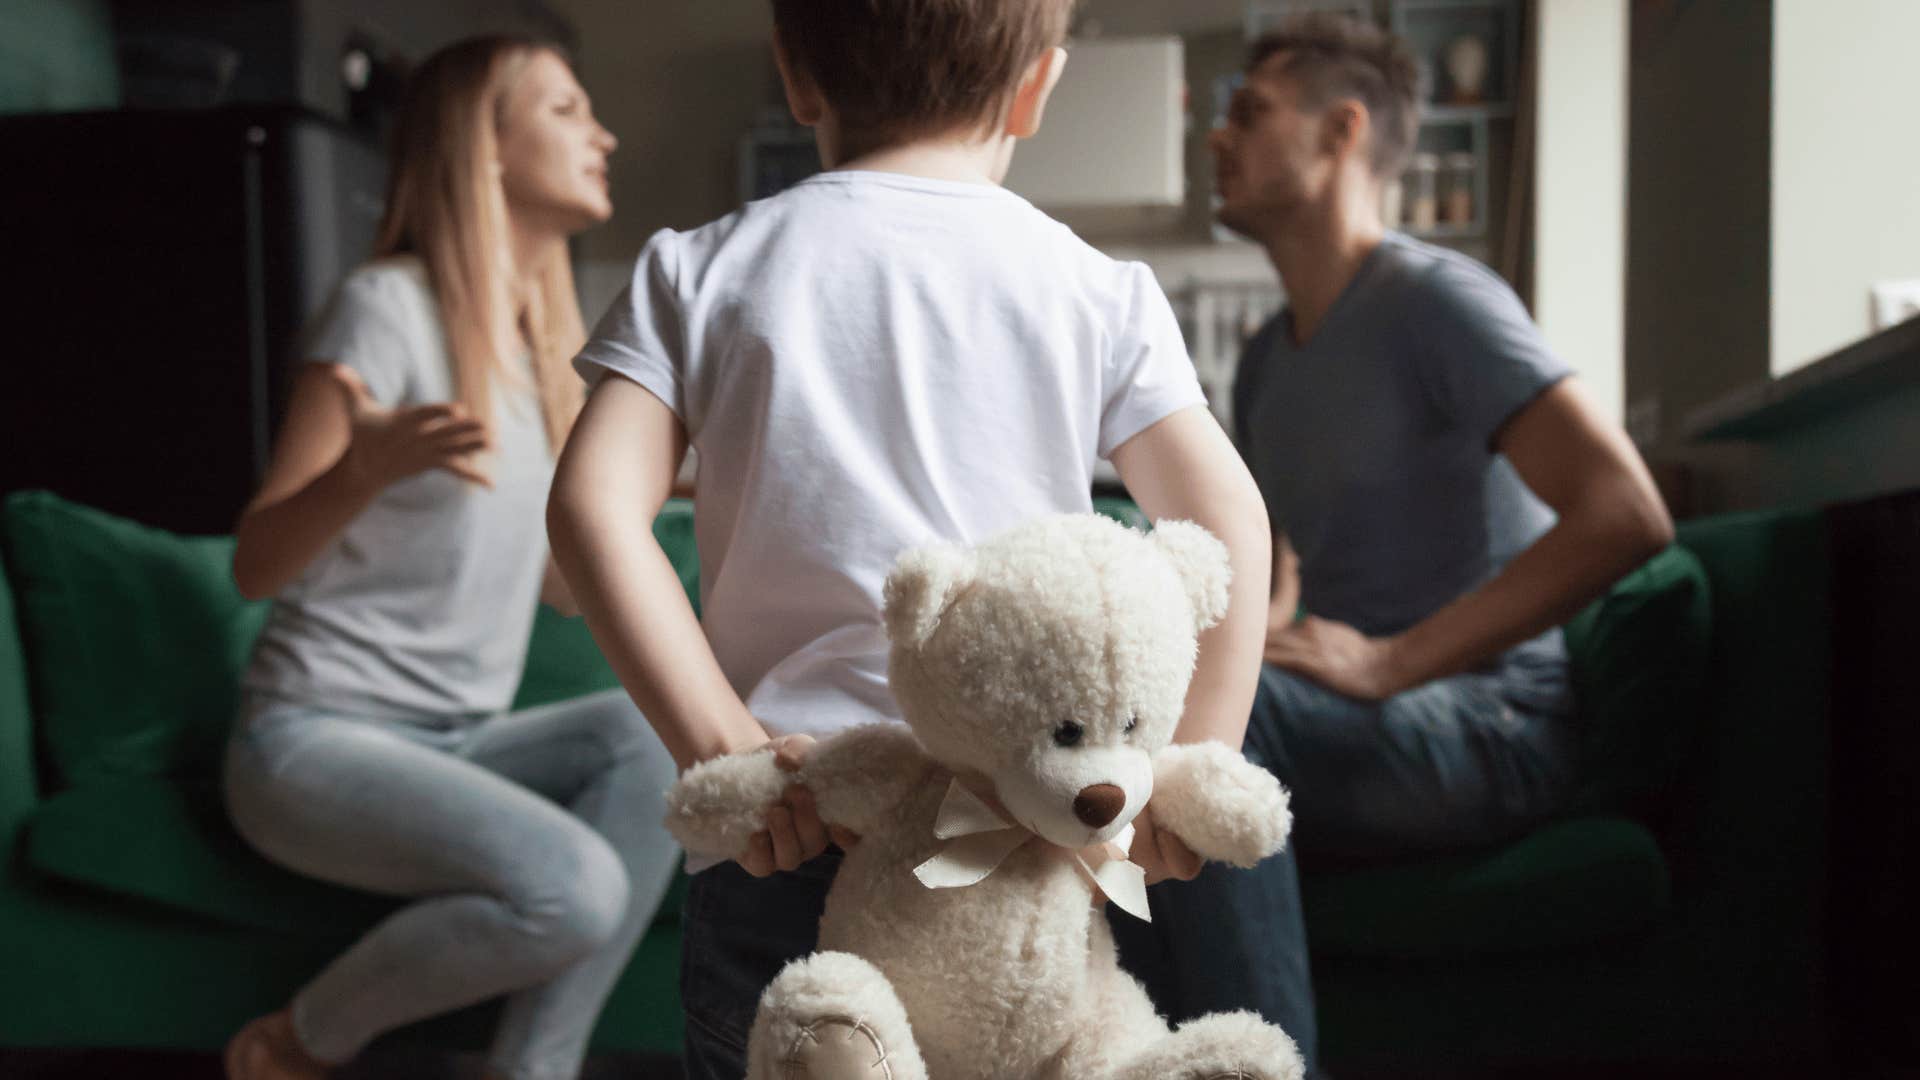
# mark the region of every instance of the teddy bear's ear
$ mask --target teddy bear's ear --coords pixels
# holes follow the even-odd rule
[[[1228,608],[1231,568],[1226,546],[1201,526],[1190,522],[1176,520],[1156,522],[1150,538],[1173,565],[1184,586],[1194,611],[1196,633],[1220,622]]]
[[[971,580],[973,569],[970,555],[956,546],[941,544],[910,551],[901,556],[884,584],[884,617],[889,637],[895,644],[918,648],[931,636],[944,612],[961,589]]]

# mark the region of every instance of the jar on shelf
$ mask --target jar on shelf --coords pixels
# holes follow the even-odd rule
[[[1390,229],[1401,229],[1404,225],[1404,182],[1397,177],[1382,184],[1381,203],[1381,215],[1383,224]]]
[[[1477,160],[1471,152],[1454,152],[1446,155],[1444,161],[1444,182],[1441,186],[1444,193],[1441,211],[1441,219],[1449,225],[1465,227],[1473,222],[1475,210]]]
[[[1405,190],[1408,226],[1415,232],[1432,231],[1438,222],[1438,177],[1440,162],[1438,155],[1428,152],[1421,152],[1414,155],[1406,177]]]

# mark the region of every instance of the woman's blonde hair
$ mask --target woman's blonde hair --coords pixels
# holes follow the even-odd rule
[[[518,267],[529,287],[515,297],[506,205],[498,162],[498,131],[505,117],[507,92],[529,61],[542,51],[563,55],[552,45],[519,37],[487,36],[465,40],[433,53],[410,77],[396,124],[385,212],[375,241],[375,257],[411,252],[423,260],[440,307],[459,400],[478,418],[491,421],[495,377],[514,378],[502,355],[523,337],[531,347],[532,370],[549,444],[557,452],[582,402],[581,386],[568,367],[586,338],[566,248],[558,244],[542,266]]]

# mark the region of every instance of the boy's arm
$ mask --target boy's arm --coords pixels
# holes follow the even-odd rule
[[[1199,651],[1182,721],[1175,732],[1175,743],[1218,741],[1237,752],[1242,745],[1258,681],[1269,610],[1272,537],[1263,499],[1238,453],[1206,408],[1195,406],[1172,414],[1126,441],[1110,457],[1132,497],[1151,519],[1187,519],[1204,527],[1227,546],[1232,574],[1227,615],[1199,638]],[[1151,801],[1134,820],[1136,831],[1130,858],[1145,870],[1149,884],[1168,877],[1191,881],[1200,871],[1203,861],[1172,831],[1155,828]]]
[[[652,524],[668,496],[688,441],[679,418],[653,394],[626,378],[606,377],[594,389],[576,423],[558,462],[547,511],[553,557],[610,665],[683,771],[699,761],[766,744],[768,735],[730,686],[700,627],[671,564],[652,532]]]
[[[549,556],[544,573],[540,597],[541,601],[561,615],[568,618],[579,618],[581,612],[555,561]]]
[[[1196,406],[1174,413],[1131,438],[1114,451],[1111,460],[1131,495],[1150,519],[1186,519],[1202,526],[1227,546],[1232,573],[1227,616],[1200,636],[1198,658],[1175,742],[1219,741],[1237,750],[1242,744],[1257,685],[1270,601],[1272,539],[1264,503],[1249,472],[1219,425],[1204,407]]]

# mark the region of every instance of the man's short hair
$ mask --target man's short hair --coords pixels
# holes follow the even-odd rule
[[[1249,73],[1276,55],[1285,53],[1278,72],[1298,83],[1305,108],[1321,108],[1340,98],[1356,98],[1370,112],[1372,129],[1371,164],[1376,177],[1395,177],[1405,166],[1415,144],[1423,85],[1420,64],[1406,40],[1373,24],[1331,13],[1311,13],[1291,18],[1256,41],[1249,55]]]
[[[881,145],[989,124],[1005,116],[1026,66],[1066,37],[1076,0],[772,0],[775,28],[791,64],[818,86],[845,131],[864,144]]]

